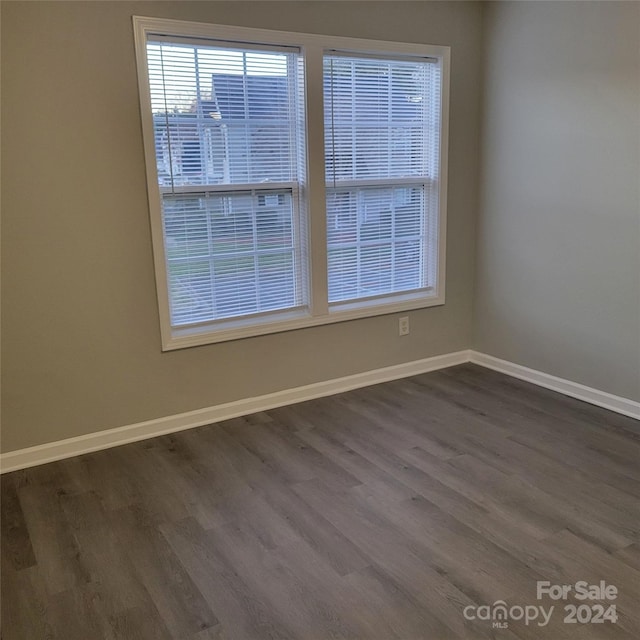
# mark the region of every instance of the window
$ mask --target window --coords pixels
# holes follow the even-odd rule
[[[158,178],[161,197],[165,260],[171,326],[176,328],[307,306],[305,248],[299,196],[304,154],[299,53],[294,49],[242,46],[213,40],[194,43],[178,39],[149,37],[146,48]]]
[[[440,304],[444,303],[444,240],[448,48],[367,41],[134,17],[156,278],[164,350]]]
[[[327,183],[327,211],[328,299],[330,304],[415,291],[427,292],[434,289],[438,249],[437,241],[439,118],[440,70],[436,59],[390,59],[386,56],[362,56],[334,52],[324,56],[325,168]]]

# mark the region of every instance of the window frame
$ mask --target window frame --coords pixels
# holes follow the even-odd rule
[[[162,350],[166,351],[231,340],[441,305],[445,303],[445,274],[450,56],[450,46],[395,42],[270,30],[167,19],[133,16],[133,22],[151,230],[162,345]],[[172,36],[185,38],[223,40],[249,45],[256,43],[299,48],[304,71],[305,149],[306,181],[300,184],[301,205],[306,208],[308,241],[308,310],[280,311],[257,318],[252,316],[240,317],[179,328],[171,325],[162,211],[162,196],[157,173],[153,120],[147,64],[146,45],[150,35]],[[361,54],[435,58],[441,70],[441,98],[439,147],[437,237],[437,280],[433,291],[398,293],[372,299],[330,305],[328,301],[326,195],[324,140],[324,56],[332,50]]]

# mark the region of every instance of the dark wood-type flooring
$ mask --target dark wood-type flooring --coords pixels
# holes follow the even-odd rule
[[[2,640],[182,639],[187,640],[455,639],[639,639],[640,631],[640,423],[476,366],[463,365],[8,474],[2,478]],[[616,624],[564,624],[563,602],[536,601],[537,580],[569,584],[604,580],[618,588]],[[462,612],[467,606],[492,604],[500,599],[512,605],[557,605],[548,627],[511,620],[507,629],[493,629],[490,621],[466,621]]]

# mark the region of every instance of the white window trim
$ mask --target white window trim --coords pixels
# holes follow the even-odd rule
[[[332,323],[441,305],[445,303],[445,269],[447,190],[450,47],[297,33],[134,16],[133,20],[152,237],[163,352],[171,350]],[[264,317],[235,318],[182,329],[171,327],[161,211],[161,190],[158,184],[155,157],[153,122],[147,71],[146,43],[148,35],[164,35],[225,40],[240,43],[292,46],[299,48],[304,61],[306,118],[307,182],[304,186],[309,218],[309,248],[310,292],[309,310],[276,312]],[[438,235],[438,276],[436,286],[427,292],[396,294],[370,300],[329,306],[326,258],[326,225],[323,86],[323,55],[331,50],[339,50],[362,54],[413,56],[435,58],[441,66],[441,97]]]

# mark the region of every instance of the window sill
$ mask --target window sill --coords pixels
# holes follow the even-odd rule
[[[438,295],[433,291],[401,295],[384,298],[375,298],[364,302],[333,304],[326,315],[311,315],[308,310],[274,313],[259,319],[253,318],[242,320],[235,319],[225,322],[180,329],[173,329],[168,339],[163,339],[163,352],[275,333],[394,313],[441,305],[445,303],[444,295]]]

